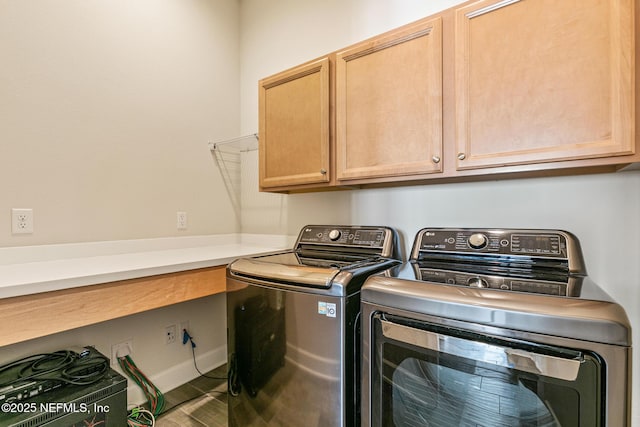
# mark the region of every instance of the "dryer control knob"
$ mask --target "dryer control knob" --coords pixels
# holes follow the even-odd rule
[[[340,230],[334,229],[330,231],[328,235],[330,240],[334,241],[338,240],[341,236],[342,234]]]
[[[471,235],[468,239],[468,244],[471,248],[476,249],[481,249],[487,246],[488,242],[488,238],[483,234],[479,233],[476,233]]]

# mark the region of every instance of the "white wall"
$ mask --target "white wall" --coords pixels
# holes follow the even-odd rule
[[[113,0],[0,0],[0,195],[0,246],[8,246],[233,232],[239,227],[207,143],[239,136],[239,8],[236,0]],[[10,208],[34,208],[34,234],[11,236]],[[179,233],[176,226],[176,211],[187,211],[189,228]]]
[[[237,0],[0,0],[0,247],[91,241],[163,237],[237,232],[240,226],[207,143],[239,136],[239,6]],[[99,351],[110,353],[111,345],[133,338],[136,363],[166,391],[196,376],[189,346],[164,346],[164,326],[189,319],[203,370],[226,362],[226,309],[224,295],[207,298],[0,348],[0,361],[10,361],[16,357],[61,349],[71,345],[96,345]],[[34,208],[35,232],[31,235],[11,235],[10,208]],[[176,231],[176,211],[188,212],[188,231]],[[129,400],[141,402],[135,394]]]
[[[270,216],[244,215],[242,225],[244,232],[286,232],[294,234],[307,222],[326,223],[380,224],[396,227],[402,234],[408,247],[419,228],[430,226],[559,228],[574,232],[581,241],[589,274],[609,293],[624,306],[632,323],[634,342],[640,342],[640,171],[611,174],[432,185],[305,194],[275,195],[251,206],[251,211],[260,213],[260,202],[270,205]],[[243,33],[241,51],[242,72],[241,87],[241,125],[245,133],[257,132],[257,81],[261,78],[462,2],[457,0],[435,0],[430,2],[389,0],[354,0],[321,2],[286,0],[242,0],[241,9]],[[640,352],[634,352],[634,426],[640,426]],[[255,180],[242,186],[245,193],[256,192]],[[282,216],[288,218],[284,226],[275,219]],[[257,159],[251,159],[250,164],[257,168]]]

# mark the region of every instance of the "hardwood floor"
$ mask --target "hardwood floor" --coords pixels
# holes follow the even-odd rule
[[[197,378],[192,381],[165,394],[167,409],[156,421],[156,427],[227,427],[227,397],[226,364],[205,374],[209,377],[221,378],[215,379],[204,377]]]

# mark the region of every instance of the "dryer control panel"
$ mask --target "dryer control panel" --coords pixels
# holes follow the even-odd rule
[[[421,232],[419,251],[428,251],[466,252],[479,253],[489,253],[511,255],[526,255],[560,257],[567,258],[567,235],[551,232],[537,232],[494,230],[478,230],[428,229]]]
[[[494,262],[498,261],[508,263],[510,259],[515,260],[524,258],[531,259],[549,259],[566,262],[572,272],[584,272],[584,265],[578,239],[570,233],[560,230],[532,229],[495,229],[425,228],[418,233],[411,255],[412,260],[443,258],[463,262],[473,259],[473,263],[483,263],[485,259]]]

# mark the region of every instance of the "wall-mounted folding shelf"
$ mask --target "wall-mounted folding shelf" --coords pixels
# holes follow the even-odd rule
[[[220,170],[228,193],[234,209],[237,215],[240,215],[241,185],[241,153],[249,151],[254,151],[258,149],[258,134],[253,134],[233,139],[217,142],[209,142],[209,147],[213,155]]]

